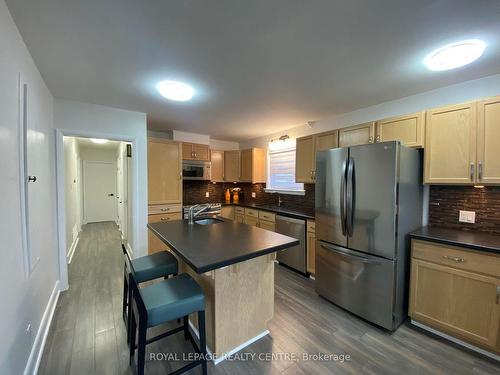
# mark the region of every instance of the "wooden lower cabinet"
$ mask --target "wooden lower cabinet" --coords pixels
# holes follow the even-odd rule
[[[221,216],[228,219],[234,220],[235,218],[235,211],[234,206],[223,206],[221,209]]]
[[[159,251],[168,250],[168,246],[157,237],[152,231],[148,229],[148,254],[152,254]],[[176,213],[156,214],[152,214],[148,215],[148,223],[152,223],[168,221],[175,220],[181,220],[182,216],[181,212],[174,212]]]
[[[245,223],[245,216],[242,214],[238,214],[237,212],[234,216],[234,220],[239,223]]]
[[[260,219],[259,220],[258,226],[263,229],[271,231],[275,231],[276,227],[275,223],[274,222]]]
[[[258,226],[258,218],[256,217],[245,215],[244,219],[244,223],[250,225],[254,226]]]
[[[307,272],[312,273],[310,274],[315,274],[315,249],[316,245],[315,226],[315,222],[311,220],[307,220],[307,234],[306,238],[307,254]]]
[[[475,268],[480,255],[485,258],[481,261],[485,264],[498,262],[500,256],[482,255],[477,252],[470,252],[471,256],[454,257],[447,254],[448,251],[456,249],[435,244],[428,246],[425,242],[413,240],[412,245],[412,252],[409,314],[413,320],[461,340],[494,352],[500,353],[500,278],[496,275],[490,275],[454,267],[452,263],[462,264],[473,263],[472,268]],[[423,258],[427,258],[426,245],[428,249],[429,259],[434,259],[434,262]],[[468,251],[461,249],[463,254]],[[437,257],[436,252],[441,256]]]

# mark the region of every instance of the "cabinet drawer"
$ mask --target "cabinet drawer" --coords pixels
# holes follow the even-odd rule
[[[307,220],[307,232],[314,233],[315,233],[315,221],[309,220]]]
[[[274,223],[275,221],[275,214],[270,212],[264,211],[259,211],[259,219],[260,219],[272,222]]]
[[[275,222],[264,220],[259,220],[258,226],[263,229],[271,231],[275,231]]]
[[[255,209],[245,208],[245,215],[248,216],[256,218],[258,218],[258,210]]]
[[[173,213],[180,212],[182,211],[182,207],[181,204],[166,204],[164,205],[149,205],[148,208],[148,214],[152,215],[153,214]]]
[[[250,216],[245,216],[244,221],[245,224],[253,226],[258,226],[258,219]]]
[[[244,223],[245,220],[244,215],[240,214],[235,214],[234,219],[236,222],[240,223]]]
[[[179,213],[174,213],[156,214],[148,215],[148,223],[153,223],[166,221],[181,220],[182,218],[180,211]]]
[[[239,214],[244,215],[245,211],[245,209],[243,207],[235,206],[235,214]]]
[[[493,254],[464,249],[457,247],[433,243],[428,241],[412,240],[412,258],[419,259],[460,269],[498,277],[500,277],[500,256]]]

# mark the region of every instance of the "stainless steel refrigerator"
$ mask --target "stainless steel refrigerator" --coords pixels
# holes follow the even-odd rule
[[[394,141],[320,151],[316,156],[316,183],[315,190],[316,228],[316,291],[323,297],[365,319],[389,330],[395,330],[407,317],[407,288],[409,260],[409,245],[407,234],[421,225],[422,211],[421,159],[419,151],[402,146]]]

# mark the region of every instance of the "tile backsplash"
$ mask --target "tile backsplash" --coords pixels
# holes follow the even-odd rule
[[[468,230],[475,230],[500,234],[500,187],[491,187],[477,188],[466,186],[431,186],[429,200],[429,224],[444,227]],[[476,211],[475,224],[462,223],[458,221],[459,214],[459,210]]]
[[[228,183],[213,183],[205,181],[191,181],[187,180],[183,182],[183,204],[188,205],[202,203],[209,203],[225,202],[224,194],[227,188],[239,187],[243,190],[240,193],[240,200],[249,203],[277,205],[278,201],[278,194],[264,192],[265,184],[237,183],[238,184]],[[304,184],[305,196],[295,195],[281,194],[282,206],[291,209],[302,211],[309,214],[314,214],[314,184]],[[204,197],[207,190],[209,193],[209,198]],[[252,199],[252,192],[255,192],[256,197]]]

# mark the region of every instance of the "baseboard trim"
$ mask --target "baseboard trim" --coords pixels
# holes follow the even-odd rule
[[[46,307],[30,353],[24,372],[24,375],[37,374],[39,367],[50,326],[52,321],[59,296],[60,295],[59,280],[57,280],[55,284],[52,292]]]
[[[215,366],[216,365],[228,358],[232,355],[238,352],[244,348],[257,341],[263,337],[269,334],[271,332],[268,330],[263,331],[263,332],[240,345],[228,352],[220,356],[215,356],[214,354],[207,345],[206,348],[208,354]],[[189,325],[193,331],[197,338],[199,338],[199,332],[197,328],[193,324],[190,320]]]
[[[67,257],[68,260],[67,263],[70,264],[76,251],[77,246],[79,241],[79,235],[78,235],[73,242],[69,250]]]
[[[432,333],[469,349],[490,358],[500,362],[500,356],[488,351],[468,343],[435,329],[412,319],[411,323],[416,326]]]
[[[125,245],[126,250],[130,259],[133,259],[133,251],[130,245],[131,244],[127,242]]]

